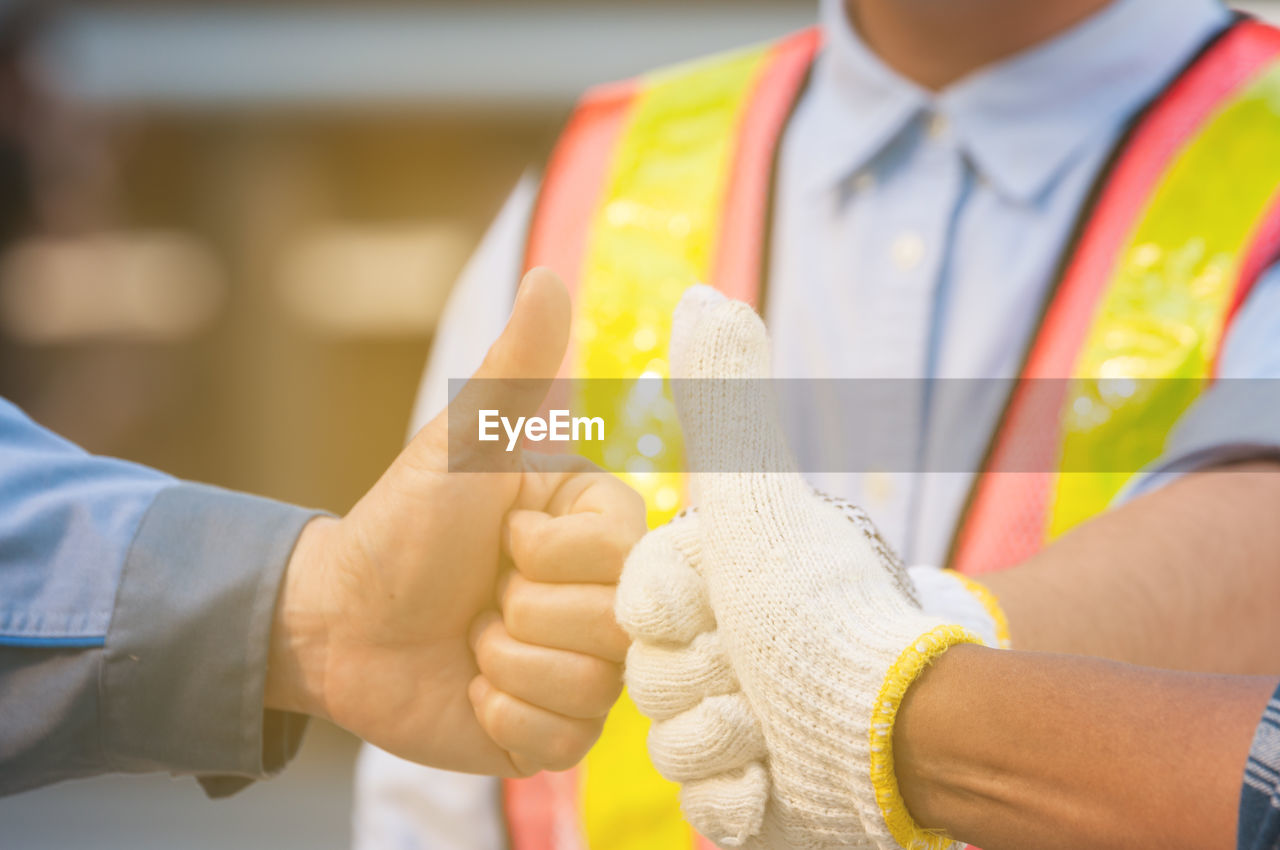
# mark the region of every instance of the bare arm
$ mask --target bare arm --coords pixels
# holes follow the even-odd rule
[[[1165,668],[1247,674],[1280,674],[1280,619],[1274,613],[1280,594],[1280,464],[1259,462],[1193,474],[1078,527],[1020,566],[982,579],[1001,601],[1009,620],[1015,648],[1095,656]]]
[[[917,823],[991,850],[1062,850],[1150,847],[1195,850],[1234,849],[1243,768],[1260,715],[1276,684],[1274,679],[1201,675],[1160,671],[1092,659],[957,646],[948,651],[909,690],[898,715],[894,738],[896,771],[903,796]]]

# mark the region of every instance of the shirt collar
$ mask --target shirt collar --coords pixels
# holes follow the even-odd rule
[[[887,66],[865,44],[847,18],[842,0],[821,0],[824,46],[814,70],[813,80],[797,120],[808,126],[802,138],[802,185],[815,190],[828,189],[867,166],[924,111],[944,115],[957,143],[982,177],[1014,200],[1029,202],[1042,194],[1089,141],[1115,132],[1177,73],[1195,51],[1230,20],[1230,13],[1216,0],[1119,0],[1053,39],[975,72],[936,94],[922,89]]]

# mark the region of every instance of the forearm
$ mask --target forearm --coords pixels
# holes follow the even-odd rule
[[[990,850],[1063,850],[1145,847],[1197,850],[1234,847],[1243,766],[1262,709],[1275,687],[1274,679],[1199,675],[1152,670],[1092,659],[961,646],[951,649],[910,688],[898,714],[894,736],[895,769],[906,805],[920,824]]]
[[[1257,463],[1193,474],[1078,527],[1020,566],[981,578],[1002,602],[1016,648],[1102,657],[1165,668],[1245,674],[1280,674],[1280,619],[1274,616],[1273,602],[1280,594],[1280,465]]]
[[[22,594],[5,599],[13,613],[26,599],[27,623],[37,628],[46,609],[57,613],[60,588],[82,581],[98,588],[110,624],[97,634],[60,642],[56,636],[5,637],[0,653],[0,795],[66,779],[111,772],[164,771],[202,776],[210,793],[221,796],[280,768],[296,750],[303,724],[300,718],[264,710],[264,683],[272,614],[283,568],[300,529],[312,513],[261,499],[195,485],[178,484],[159,491],[136,529],[130,529],[119,564],[87,547],[77,558],[47,559],[37,545],[55,547],[75,537],[74,531],[4,539],[38,566]],[[83,492],[66,507],[79,523],[98,491]]]

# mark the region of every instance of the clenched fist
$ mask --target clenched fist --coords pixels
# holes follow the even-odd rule
[[[620,688],[627,639],[613,620],[613,589],[627,552],[645,530],[643,501],[632,490],[579,458],[536,455],[474,440],[476,415],[486,408],[514,417],[536,413],[566,351],[570,317],[568,294],[553,273],[534,269],[522,282],[509,323],[470,382],[453,401],[452,421],[473,423],[450,443],[448,410],[422,429],[369,492],[341,519],[316,519],[305,529],[288,567],[274,622],[266,700],[268,706],[324,717],[393,754],[434,767],[506,776],[570,767],[591,747]]]

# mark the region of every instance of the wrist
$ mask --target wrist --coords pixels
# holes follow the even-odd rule
[[[958,625],[941,624],[921,633],[910,642],[887,670],[871,711],[869,723],[870,755],[870,777],[876,811],[887,830],[899,846],[935,850],[953,847],[953,841],[944,833],[924,828],[907,802],[901,784],[898,747],[903,713],[914,694],[933,666],[965,644],[982,645],[980,638],[972,632]]]
[[[953,815],[958,806],[972,806],[975,774],[982,772],[957,751],[975,737],[974,727],[981,709],[975,707],[971,698],[975,691],[993,685],[986,675],[988,660],[997,654],[981,646],[956,646],[937,658],[910,687],[901,703],[893,732],[894,768],[900,794],[906,808],[921,826],[931,829],[953,829],[958,825]]]
[[[321,590],[333,534],[340,522],[332,517],[317,517],[304,527],[294,548],[284,574],[274,610],[264,692],[264,707],[330,719],[325,692],[329,645],[328,634],[329,619]]]

